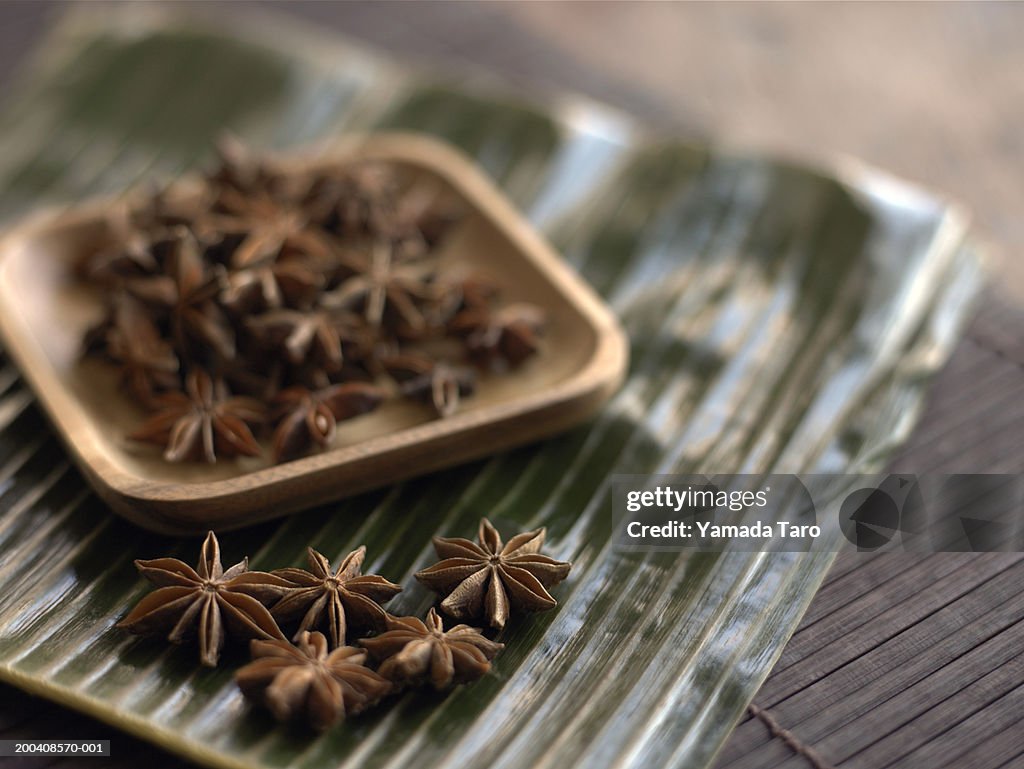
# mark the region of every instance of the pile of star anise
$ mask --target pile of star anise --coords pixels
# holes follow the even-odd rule
[[[472,274],[458,274],[442,267],[437,247],[460,219],[459,203],[447,190],[392,165],[366,161],[293,172],[229,139],[220,143],[218,168],[202,176],[200,188],[183,195],[175,185],[150,196],[141,205],[125,205],[111,221],[112,242],[82,261],[80,275],[102,288],[107,307],[105,319],[86,335],[86,349],[117,364],[124,389],[151,414],[130,437],[162,446],[168,462],[260,455],[259,431],[272,434],[273,460],[284,461],[330,445],[339,423],[370,411],[390,397],[419,399],[441,416],[450,416],[474,389],[478,369],[504,370],[519,365],[536,352],[545,317],[537,307],[523,304],[499,305],[496,288]]]
[[[291,567],[270,572],[249,571],[247,558],[224,571],[217,539],[211,531],[203,544],[197,569],[173,557],[135,562],[141,574],[159,588],[142,599],[118,625],[135,633],[162,636],[177,644],[197,639],[201,664],[216,667],[226,641],[250,639],[251,662],[236,673],[236,680],[244,695],[268,708],[279,721],[302,719],[318,731],[378,703],[385,696],[411,686],[428,685],[439,691],[483,677],[504,645],[485,636],[480,629],[461,624],[445,629],[441,614],[432,607],[424,620],[391,615],[381,607],[403,589],[379,575],[362,575],[365,546],[351,552],[334,571],[325,555],[308,548],[310,571]],[[434,538],[434,547],[442,561],[416,574],[416,579],[445,598],[439,603],[440,612],[459,620],[483,620],[490,628],[502,629],[511,611],[534,612],[553,608],[557,602],[546,590],[566,578],[572,566],[539,553],[545,538],[544,528],[519,534],[505,543],[488,520],[481,520],[477,543],[463,538]],[[289,643],[281,628],[295,631]]]

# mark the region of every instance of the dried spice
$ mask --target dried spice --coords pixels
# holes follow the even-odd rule
[[[331,306],[360,309],[371,328],[384,327],[386,312],[391,312],[395,329],[410,337],[422,334],[428,329],[422,308],[433,296],[430,286],[433,273],[416,263],[403,263],[396,261],[391,245],[378,241],[368,256],[356,253],[342,257],[342,264],[350,270],[352,275],[324,297],[324,302]]]
[[[388,630],[377,637],[362,639],[360,642],[380,664],[378,672],[384,677],[400,685],[428,682],[437,690],[445,690],[456,684],[476,680],[487,673],[495,656],[504,648],[503,644],[492,641],[483,636],[478,629],[459,624],[445,632],[441,617],[431,607],[425,622],[413,617],[388,617]]]
[[[286,580],[289,586],[283,596],[271,609],[272,615],[280,622],[289,622],[301,617],[296,640],[305,630],[326,629],[329,634],[332,648],[344,645],[350,627],[366,630],[379,630],[384,628],[387,614],[379,604],[385,603],[401,591],[401,587],[377,575],[362,575],[361,568],[367,551],[364,545],[346,556],[336,571],[332,572],[328,558],[310,547],[307,552],[311,571],[294,568],[274,570],[274,575]]]
[[[229,397],[223,382],[215,381],[204,371],[196,369],[189,374],[184,392],[167,392],[153,398],[154,414],[131,437],[136,440],[165,446],[164,458],[173,463],[188,458],[201,458],[211,463],[216,461],[217,456],[259,456],[260,448],[249,426],[260,423],[264,417],[264,406],[255,399],[239,396]]]
[[[214,146],[218,161],[218,165],[204,175],[210,189],[216,193],[225,190],[245,192],[275,187],[277,174],[261,157],[235,135],[226,132],[217,140]]]
[[[365,338],[361,335],[362,327],[354,315],[344,310],[323,308],[304,311],[284,309],[253,317],[249,320],[248,327],[266,348],[282,350],[288,362],[295,365],[311,364],[328,373],[338,372],[343,365],[345,345],[357,345]]]
[[[313,180],[304,202],[312,218],[326,228],[347,235],[361,236],[375,233],[387,228],[389,219],[393,214],[399,191],[394,173],[387,167],[379,163],[357,162],[347,167],[335,169],[319,176]]]
[[[449,416],[457,411],[461,399],[472,394],[476,384],[476,375],[471,369],[454,366],[444,361],[431,358],[427,356],[409,354],[398,356],[391,356],[381,359],[381,366],[398,382],[400,392],[406,396],[431,405],[437,414],[442,417]]]
[[[493,312],[480,305],[465,310],[454,317],[450,324],[451,332],[465,337],[468,354],[482,365],[493,366],[497,361],[513,367],[518,366],[538,351],[545,323],[545,316],[536,306],[524,304],[513,304]]]
[[[222,569],[218,539],[211,530],[204,541],[196,570],[176,558],[161,558],[153,560],[136,560],[135,564],[141,575],[159,588],[140,601],[117,626],[139,634],[167,634],[167,639],[176,645],[198,636],[200,662],[214,668],[228,635],[243,639],[285,639],[266,606],[279,598],[289,583],[269,573],[248,571],[248,560],[244,559],[227,570]]]
[[[305,718],[313,728],[322,731],[337,723],[370,707],[391,691],[392,685],[377,673],[365,666],[367,654],[364,650],[344,645],[329,652],[326,638],[321,632],[303,632],[298,635],[294,646],[283,640],[255,640],[250,643],[253,661],[236,672],[236,682],[245,696],[266,706],[278,721],[284,721]]]
[[[230,138],[217,145],[218,164],[193,186],[175,185],[117,207],[110,216],[107,242],[79,264],[78,275],[101,290],[108,308],[104,322],[87,333],[84,348],[119,366],[124,390],[151,414],[130,438],[162,446],[167,461],[207,461],[262,454],[260,440],[271,439],[273,461],[283,462],[332,445],[341,422],[370,411],[387,398],[408,398],[427,403],[440,418],[452,415],[475,392],[476,366],[498,371],[515,367],[537,352],[545,320],[541,309],[520,303],[501,307],[499,290],[485,280],[452,274],[442,255],[445,238],[459,223],[461,205],[441,183],[424,179],[397,165],[357,161],[310,170],[290,170]]]
[[[126,278],[139,277],[156,273],[160,266],[154,251],[155,242],[164,234],[162,229],[152,233],[139,228],[136,221],[137,217],[128,204],[122,201],[118,204],[109,220],[113,244],[90,256],[78,270],[88,278],[101,282],[117,283]]]
[[[223,278],[221,270],[206,263],[202,258],[199,245],[191,231],[183,227],[175,229],[166,274],[125,281],[125,288],[139,299],[167,312],[172,340],[180,353],[203,356],[198,351],[211,352],[223,360],[233,359],[235,352],[235,340],[233,330],[221,308],[214,300],[221,288]]]
[[[361,574],[367,548],[361,546],[347,555],[334,571],[325,555],[307,548],[310,571],[290,567],[268,573],[249,571],[247,558],[224,571],[216,535],[207,533],[196,569],[173,557],[135,561],[141,575],[157,586],[117,626],[135,633],[164,635],[176,645],[198,637],[200,663],[215,667],[228,638],[249,639],[252,661],[237,671],[235,679],[244,696],[267,707],[279,721],[305,720],[314,729],[323,730],[378,703],[384,696],[402,687],[428,685],[441,692],[478,679],[490,671],[492,661],[505,645],[484,636],[480,629],[460,623],[446,630],[441,615],[432,607],[424,618],[392,616],[380,606],[401,591],[401,587],[380,576]],[[503,546],[497,531],[484,519],[480,526],[480,545],[467,540],[434,538],[437,549],[451,558],[417,576],[454,570],[481,585],[507,585],[509,579],[538,574],[550,585],[566,576],[570,565],[539,555],[544,529],[520,534]],[[284,637],[278,623],[299,622],[292,644]],[[378,634],[358,640],[359,648],[345,644],[354,629]]]
[[[227,276],[220,297],[222,304],[235,313],[243,314],[255,311],[280,309],[286,305],[295,306],[308,306],[313,302],[324,281],[322,275],[308,262],[297,259],[278,259],[236,269]]]
[[[349,382],[314,390],[301,386],[290,387],[277,394],[274,399],[277,426],[273,442],[274,457],[277,462],[303,455],[313,445],[324,448],[333,440],[338,422],[350,419],[373,410],[380,404],[385,394],[381,388],[364,382]]]
[[[511,611],[536,612],[553,608],[557,603],[546,589],[564,580],[571,568],[571,563],[558,561],[540,553],[546,533],[544,528],[516,535],[504,545],[497,531],[485,517],[480,524],[477,544],[467,539],[435,537],[433,541],[440,562],[415,574],[416,579],[445,598],[439,606],[445,613],[457,619],[483,618],[489,626],[500,629],[505,625]]]
[[[219,236],[232,235],[240,239],[231,256],[231,267],[241,269],[275,260],[286,254],[298,254],[315,260],[326,261],[333,257],[334,249],[327,235],[310,225],[308,216],[299,211],[276,203],[265,196],[252,193],[232,193],[232,207],[237,214],[208,218],[205,223],[211,240],[215,231]],[[221,194],[221,205],[228,195]]]
[[[395,215],[386,222],[382,232],[392,244],[397,258],[404,260],[411,260],[427,255],[442,239],[447,232],[459,219],[459,214],[455,207],[445,200],[445,197],[435,185],[420,184],[398,199]]]
[[[171,347],[161,339],[157,330],[142,306],[128,295],[121,295],[113,305],[111,317],[99,332],[108,354],[120,367],[120,378],[123,387],[142,403],[150,404],[157,392],[175,389],[178,384],[179,359]]]

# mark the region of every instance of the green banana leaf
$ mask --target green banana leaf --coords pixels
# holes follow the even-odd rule
[[[423,613],[432,599],[411,577],[432,559],[431,535],[471,536],[482,514],[507,531],[547,525],[551,556],[575,562],[571,577],[557,588],[558,610],[511,622],[492,675],[443,697],[413,692],[321,736],[280,726],[245,703],[231,680],[245,653],[228,654],[219,670],[200,669],[193,651],[130,636],[113,626],[149,588],[138,578],[131,560],[170,554],[194,562],[200,543],[144,533],[111,514],[73,467],[11,363],[0,358],[0,679],[108,721],[198,762],[218,767],[706,767],[770,669],[831,562],[829,553],[618,553],[611,548],[610,478],[617,473],[875,472],[912,426],[929,376],[949,354],[980,276],[957,211],[907,186],[846,163],[826,173],[676,142],[643,140],[631,121],[605,109],[526,104],[502,94],[424,76],[363,51],[279,24],[225,33],[207,22],[173,19],[145,7],[83,8],[63,21],[0,120],[0,215],[9,220],[38,206],[120,191],[143,178],[168,178],[207,159],[212,138],[227,128],[259,146],[283,147],[353,130],[400,128],[440,135],[474,157],[618,312],[632,339],[632,366],[624,388],[595,421],[556,439],[223,537],[226,564],[249,554],[254,569],[301,565],[307,543],[335,559],[362,543],[369,548],[367,567],[407,586],[389,608],[396,613]]]

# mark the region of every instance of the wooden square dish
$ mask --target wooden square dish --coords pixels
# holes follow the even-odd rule
[[[503,376],[483,377],[475,395],[454,415],[443,420],[410,402],[389,401],[377,411],[345,423],[331,449],[274,466],[265,458],[184,464],[167,463],[158,453],[125,438],[144,414],[118,387],[113,367],[81,356],[82,333],[99,319],[102,305],[95,289],[75,280],[71,267],[85,251],[110,238],[108,215],[114,202],[103,201],[34,217],[0,238],[0,330],[5,348],[19,366],[75,460],[98,494],[117,512],[145,528],[168,533],[190,533],[243,526],[450,466],[557,433],[592,416],[620,385],[627,366],[628,348],[624,334],[612,313],[469,160],[450,147],[430,138],[395,134],[350,140],[327,153],[286,159],[298,169],[347,158],[387,161],[432,178],[460,199],[468,213],[442,247],[442,263],[468,266],[499,284],[507,301],[528,301],[545,309],[549,323],[543,351],[521,368]]]

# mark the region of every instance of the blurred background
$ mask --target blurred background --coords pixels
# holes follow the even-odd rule
[[[968,204],[980,236],[991,243],[992,259],[1003,289],[1024,302],[1024,216],[1024,46],[1024,4],[1010,2],[862,3],[410,2],[196,2],[229,13],[272,11],[286,13],[411,58],[427,58],[455,71],[491,71],[534,91],[579,91],[630,112],[659,130],[823,162],[837,154],[853,155]],[[22,59],[61,4],[31,0],[5,0],[0,3],[0,98]]]

